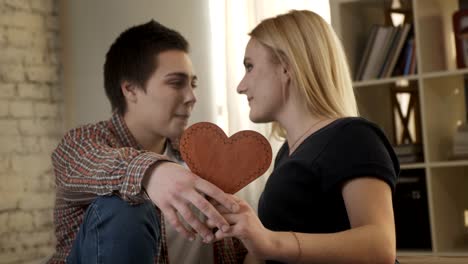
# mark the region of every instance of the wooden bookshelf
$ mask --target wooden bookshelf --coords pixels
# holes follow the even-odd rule
[[[398,255],[410,261],[413,256],[426,256],[437,260],[449,256],[455,261],[461,258],[463,263],[468,263],[468,224],[465,215],[468,209],[468,160],[453,160],[452,155],[453,143],[452,139],[458,125],[466,120],[466,108],[464,100],[465,80],[468,76],[468,69],[456,69],[455,48],[452,25],[452,15],[458,8],[458,0],[412,0],[413,31],[416,51],[417,70],[415,74],[403,76],[392,76],[391,78],[356,81],[354,86],[361,115],[380,125],[392,142],[393,140],[393,121],[390,92],[397,82],[405,81],[417,87],[419,99],[419,109],[421,116],[421,128],[424,160],[421,162],[401,165],[402,171],[416,171],[424,173],[426,184],[431,246],[427,248],[398,248]],[[332,25],[340,38],[346,51],[353,76],[362,58],[371,26],[375,24],[384,24],[385,5],[384,0],[330,0]]]

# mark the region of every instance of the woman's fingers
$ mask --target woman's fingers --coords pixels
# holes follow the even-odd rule
[[[218,230],[214,233],[214,237],[215,241],[218,241],[223,239],[226,238],[236,236],[232,233],[232,229],[231,227],[231,231],[227,232],[223,232],[222,230]]]

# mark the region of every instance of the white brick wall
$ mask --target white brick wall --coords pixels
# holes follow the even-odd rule
[[[0,79],[3,79],[3,81],[11,83],[14,83],[22,81],[25,79],[25,74],[24,69],[22,65],[16,65],[10,64],[12,65],[3,65],[0,69]]]
[[[12,46],[20,48],[25,48],[29,46],[30,42],[30,34],[27,30],[19,28],[8,28],[6,31],[6,39],[8,43]]]
[[[21,10],[28,10],[29,8],[29,1],[27,0],[5,0],[5,5]]]
[[[22,84],[18,84],[17,89],[18,87],[18,94],[20,98],[29,99],[48,99],[50,96],[50,89],[51,88],[46,85],[41,85],[25,83],[20,83]]]
[[[0,100],[0,118],[5,117],[7,116],[9,112],[8,101],[4,100]]]
[[[0,98],[12,98],[14,95],[15,97],[15,85],[11,83],[0,83]]]
[[[17,120],[9,119],[2,118],[1,120],[0,118],[0,129],[1,127],[0,134],[1,136],[18,135],[19,131],[18,126],[18,122]]]
[[[9,105],[9,113],[11,117],[20,119],[21,118],[32,118],[34,114],[33,105],[32,101],[27,100],[29,101],[18,101],[10,102]]]
[[[5,13],[0,16],[0,25],[4,26],[11,27],[25,28],[31,30],[44,30],[44,14],[32,13],[31,10],[26,10],[26,11],[9,7],[10,6],[5,6],[4,9],[11,10],[13,11]],[[38,3],[43,2],[40,0],[31,0],[32,3]]]
[[[62,110],[62,93],[60,83],[60,51],[58,9],[58,0],[0,0],[0,184],[0,263],[36,263],[53,252],[55,240],[53,231],[54,179],[50,159],[50,155],[63,134]]]

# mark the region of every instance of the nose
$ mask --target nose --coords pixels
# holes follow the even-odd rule
[[[192,87],[188,87],[184,96],[184,104],[193,105],[195,104],[197,100],[193,89]]]
[[[245,94],[245,93],[247,89],[246,85],[245,84],[245,76],[240,82],[237,87],[236,92],[237,90],[237,93],[241,94]]]

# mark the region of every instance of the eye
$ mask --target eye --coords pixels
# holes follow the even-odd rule
[[[198,80],[194,79],[193,81],[192,79],[191,85],[193,89],[197,88],[198,86]]]
[[[186,81],[184,80],[173,80],[168,83],[168,84],[177,89],[181,89],[182,88],[186,85]]]
[[[244,65],[246,72],[250,72],[253,68],[253,65],[249,63],[247,63]]]

